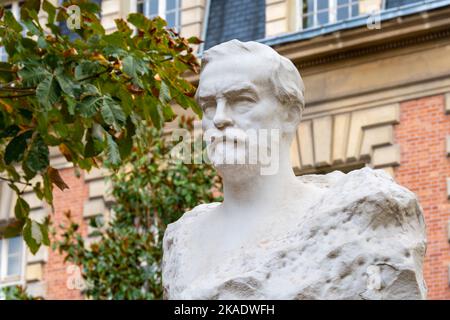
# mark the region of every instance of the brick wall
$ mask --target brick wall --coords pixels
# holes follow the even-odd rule
[[[62,223],[68,225],[64,213],[69,209],[74,220],[80,223],[82,235],[86,235],[87,230],[87,226],[82,223],[83,207],[85,201],[88,197],[88,187],[84,182],[84,178],[77,178],[73,168],[60,170],[60,175],[70,188],[63,191],[63,192],[56,188],[54,191],[54,203],[55,211],[52,217],[52,222],[56,226]],[[48,261],[45,266],[44,279],[47,289],[46,299],[82,299],[82,296],[78,290],[69,289],[67,282],[70,277],[76,276],[71,269],[68,270],[68,264],[64,264],[62,256],[55,251],[50,251]]]
[[[405,102],[400,105],[400,122],[395,129],[395,138],[401,149],[401,165],[395,169],[395,177],[397,182],[416,193],[424,211],[427,228],[428,245],[424,271],[428,289],[428,299],[450,299],[450,291],[448,275],[448,266],[450,262],[450,247],[447,236],[447,224],[450,219],[450,200],[447,199],[446,178],[450,176],[450,160],[446,155],[446,135],[450,133],[450,116],[444,113],[444,96],[439,95]]]

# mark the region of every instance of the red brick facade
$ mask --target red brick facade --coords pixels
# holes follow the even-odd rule
[[[63,192],[55,188],[54,195],[54,204],[55,212],[52,216],[52,222],[55,227],[62,223],[67,224],[67,220],[63,212],[70,210],[73,219],[81,224],[80,231],[85,236],[87,232],[87,228],[86,224],[82,223],[83,205],[88,197],[88,189],[82,177],[78,178],[72,168],[60,170],[60,175],[70,188],[63,191]],[[82,296],[78,290],[74,289],[69,289],[68,282],[70,278],[76,276],[70,268],[68,269],[69,264],[64,264],[63,257],[56,252],[50,250],[48,260],[45,267],[44,278],[47,286],[46,299],[82,299]]]
[[[447,224],[450,219],[450,202],[447,198],[446,179],[450,177],[450,159],[446,154],[446,137],[450,132],[450,116],[444,113],[444,96],[440,95],[403,102],[400,107],[400,122],[395,129],[395,138],[401,149],[401,165],[395,169],[395,177],[398,183],[408,188],[417,195],[424,211],[427,228],[428,245],[424,271],[428,289],[428,299],[450,299],[450,293],[448,269],[450,262],[450,247],[447,235]]]

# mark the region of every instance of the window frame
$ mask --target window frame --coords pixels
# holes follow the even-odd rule
[[[320,0],[313,0],[314,4],[314,8],[312,12],[313,19],[313,25],[305,29],[303,25],[305,16],[303,13],[303,9],[305,0],[296,0],[297,14],[297,21],[296,30],[301,31],[316,28],[346,20],[355,18],[367,14],[359,14],[353,17],[349,16],[348,18],[341,20],[337,20],[338,8],[340,8],[348,6],[349,12],[350,14],[352,6],[356,1],[359,5],[359,0],[349,0],[350,4],[346,5],[342,5],[338,6],[338,0],[328,0],[328,10],[320,10],[320,12],[328,11],[328,22],[324,24],[318,24],[318,15],[319,11],[317,10],[318,2]],[[386,4],[386,0],[381,0],[381,10],[384,10]]]
[[[8,276],[7,273],[7,269],[9,254],[8,250],[9,238],[4,238],[0,239],[0,290],[5,287],[17,285],[24,285],[25,281],[26,261],[26,245],[22,237],[20,236],[14,238],[20,238],[22,243],[21,242],[20,262],[20,274],[16,275]]]
[[[170,28],[174,28],[178,33],[181,29],[181,15],[182,7],[181,9],[182,1],[183,0],[175,0],[177,4],[175,8],[169,11],[177,13],[176,14],[176,20],[175,25]],[[155,16],[151,16],[146,12],[150,10],[149,9],[151,0],[135,0],[134,3],[135,1],[134,9],[135,7],[135,12],[138,12],[138,6],[139,4],[143,4],[143,11],[142,13],[147,17],[152,18]],[[159,16],[164,19],[166,19],[167,12],[166,5],[167,0],[157,0],[158,2],[158,12],[157,16]]]

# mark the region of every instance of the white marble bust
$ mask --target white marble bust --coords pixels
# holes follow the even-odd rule
[[[421,209],[414,194],[395,183],[391,177],[383,171],[366,168],[345,174],[337,171],[324,175],[295,176],[290,160],[290,147],[304,108],[304,84],[294,64],[269,47],[259,43],[233,40],[214,47],[204,53],[197,98],[204,113],[202,121],[203,129],[208,132],[207,141],[209,158],[223,179],[225,202],[199,205],[167,228],[164,238],[163,279],[165,297],[169,299],[425,299],[426,289],[422,274],[422,265],[426,247],[425,228]],[[256,145],[259,151],[270,151],[270,161],[250,161],[249,150]],[[264,130],[279,133],[266,144],[260,139],[249,139],[249,133]],[[263,169],[268,167],[274,169],[267,173]]]

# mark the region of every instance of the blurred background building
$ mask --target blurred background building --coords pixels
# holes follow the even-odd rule
[[[158,15],[166,19],[169,27],[177,28],[183,36],[198,36],[206,41],[197,48],[199,54],[213,45],[235,38],[243,41],[256,40],[271,46],[294,62],[300,71],[306,86],[306,108],[292,151],[294,170],[298,175],[310,173],[325,173],[335,170],[347,172],[365,166],[386,170],[399,183],[416,193],[424,210],[427,225],[428,243],[425,271],[429,299],[450,299],[450,34],[450,0],[177,0],[97,0],[102,9],[102,22],[108,31],[114,31],[114,19],[127,16],[130,12],[141,12],[150,17]],[[29,292],[50,299],[83,297],[76,288],[77,270],[64,265],[61,256],[44,247],[34,256],[29,253],[20,238],[0,239],[0,287],[16,284],[26,285]],[[63,220],[63,212],[69,210],[81,222],[96,215],[107,213],[110,199],[107,195],[107,187],[101,169],[76,177],[73,168],[55,153],[52,165],[60,169],[61,176],[71,188],[63,192],[56,190],[54,201],[56,212],[52,217],[55,225]],[[0,185],[0,230],[13,215],[14,196],[5,183]],[[27,197],[34,214],[44,214],[48,209],[30,192]],[[20,1],[0,1],[9,10],[18,16]],[[88,234],[88,226],[82,222],[82,233]],[[0,59],[6,59],[4,51],[0,51]],[[198,79],[192,75],[191,80],[195,83]]]

